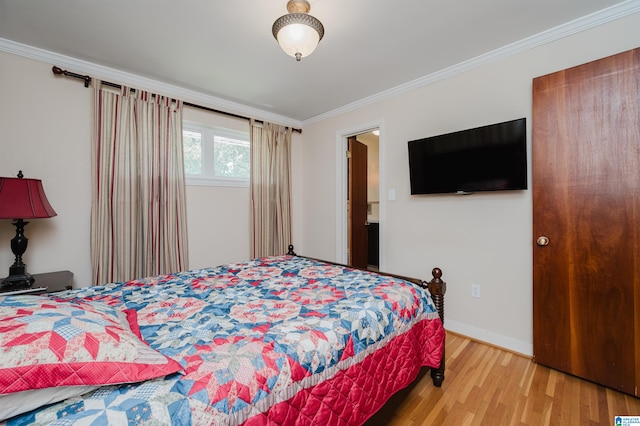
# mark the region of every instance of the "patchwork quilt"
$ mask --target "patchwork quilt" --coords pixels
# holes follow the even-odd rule
[[[163,377],[132,383],[102,386],[88,393],[61,401],[6,420],[5,425],[101,425],[124,424],[179,425],[345,425],[362,424],[396,392],[414,380],[421,366],[438,367],[444,348],[444,330],[428,291],[402,280],[295,256],[278,256],[222,266],[68,291],[50,297],[52,302],[95,301],[129,315],[131,328],[149,347],[180,364],[181,370]]]

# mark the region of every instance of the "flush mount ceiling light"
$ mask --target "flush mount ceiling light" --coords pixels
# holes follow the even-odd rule
[[[272,28],[273,35],[286,53],[299,61],[313,52],[324,34],[324,28],[321,22],[316,18],[308,14],[310,7],[309,1],[304,0],[290,0],[287,4],[287,9],[289,14],[282,16],[275,21]]]

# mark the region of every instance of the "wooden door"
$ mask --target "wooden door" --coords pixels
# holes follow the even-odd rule
[[[367,208],[367,146],[357,141],[355,137],[350,137],[349,140],[349,207],[350,217],[349,221],[350,237],[350,265],[361,268],[367,268],[368,262]]]
[[[640,367],[640,48],[535,79],[533,85],[533,232],[534,290],[533,299],[534,357],[537,362],[631,394],[636,394]]]

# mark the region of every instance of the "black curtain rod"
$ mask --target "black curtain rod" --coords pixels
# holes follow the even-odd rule
[[[82,75],[68,71],[54,65],[52,69],[53,74],[76,78],[84,81],[84,87],[88,88],[92,80],[92,77],[88,75]],[[251,118],[244,116],[199,105],[188,102],[183,102],[183,105],[192,107],[212,112],[246,120],[251,120]],[[120,89],[122,85],[106,81],[101,81],[102,84],[115,88]],[[292,131],[302,133],[301,129],[291,128]],[[262,123],[264,122],[260,120],[253,120]],[[131,91],[136,91],[132,87]]]

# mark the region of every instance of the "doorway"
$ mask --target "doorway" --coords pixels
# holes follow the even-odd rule
[[[374,270],[380,269],[381,260],[380,255],[380,224],[381,220],[380,195],[381,170],[380,163],[380,142],[379,127],[372,126],[362,130],[339,134],[338,146],[339,158],[337,175],[338,193],[338,261],[354,266]],[[350,149],[350,144],[356,144],[357,149]]]

